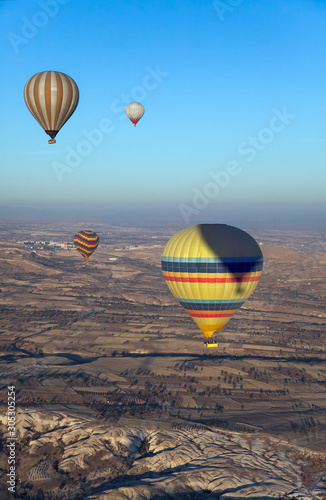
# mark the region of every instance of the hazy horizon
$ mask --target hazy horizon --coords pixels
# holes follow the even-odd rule
[[[141,206],[123,207],[119,206],[113,207],[94,208],[89,210],[75,207],[41,207],[18,207],[0,206],[0,222],[13,221],[17,223],[44,223],[48,221],[52,223],[61,221],[66,222],[87,221],[92,222],[126,226],[131,225],[143,226],[158,225],[181,228],[200,223],[223,223],[241,227],[265,229],[291,229],[314,230],[322,232],[326,230],[326,221],[324,215],[324,207],[311,207],[307,209],[302,206],[293,207],[279,206],[274,207],[268,206],[243,205],[238,207],[222,207],[214,210],[204,209],[197,214],[191,213],[189,219],[184,219],[179,207]]]

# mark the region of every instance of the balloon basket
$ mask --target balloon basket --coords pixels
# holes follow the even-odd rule
[[[48,144],[55,144],[56,142],[56,140],[54,139],[50,139],[49,141],[48,139]]]
[[[206,348],[209,348],[218,347],[218,343],[213,341],[205,341],[204,343]]]

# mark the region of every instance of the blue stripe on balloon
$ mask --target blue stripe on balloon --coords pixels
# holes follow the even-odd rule
[[[261,256],[235,257],[227,257],[223,258],[219,257],[195,257],[191,258],[185,257],[178,257],[162,256],[162,261],[166,262],[187,263],[225,263],[248,262],[256,262],[263,261],[263,257]]]
[[[198,262],[180,262],[166,261],[162,259],[162,269],[163,271],[179,273],[229,273],[233,274],[236,273],[248,273],[261,271],[263,267],[263,261],[257,259],[256,261],[252,260],[248,261],[224,262],[222,261],[209,263],[205,261]]]
[[[184,308],[190,310],[216,311],[223,310],[235,310],[240,308],[246,300],[247,298],[240,300],[196,300],[192,299],[190,300],[177,298],[177,299]]]

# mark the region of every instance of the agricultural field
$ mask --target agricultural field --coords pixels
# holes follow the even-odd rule
[[[86,418],[110,425],[145,428],[165,432],[181,429],[208,429],[214,432],[233,432],[274,438],[322,454],[326,451],[326,346],[325,339],[326,303],[325,249],[323,235],[258,231],[250,233],[259,241],[264,257],[263,275],[253,295],[216,337],[218,348],[207,349],[201,332],[169,292],[161,272],[160,261],[163,248],[176,229],[166,228],[154,231],[148,228],[113,227],[103,224],[93,224],[92,228],[101,236],[99,248],[86,263],[71,245],[70,226],[63,224],[44,227],[39,225],[11,227],[3,224],[0,258],[1,281],[0,286],[0,377],[3,402],[8,384],[16,386],[17,407],[23,412],[62,412],[70,418]],[[33,465],[25,481],[56,484],[56,471],[45,459]],[[43,244],[52,241],[66,246]]]

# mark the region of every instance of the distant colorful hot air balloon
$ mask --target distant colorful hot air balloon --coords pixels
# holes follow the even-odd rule
[[[74,238],[74,242],[75,246],[82,256],[88,259],[90,256],[96,249],[99,243],[99,239],[98,235],[94,232],[89,230],[82,230],[76,234]]]
[[[27,82],[24,89],[24,97],[26,105],[31,113],[45,131],[51,138],[49,144],[56,143],[55,138],[58,132],[71,116],[74,112],[78,104],[79,98],[79,92],[78,87],[74,80],[69,76],[63,73],[55,71],[45,71],[33,75]]]
[[[211,337],[215,331],[220,331],[249,297],[256,287],[261,275],[263,264],[263,258],[259,245],[250,235],[241,229],[223,224],[201,224],[185,229],[179,232],[171,238],[164,249],[162,259],[162,269],[164,277],[171,292],[197,324],[207,338]]]
[[[133,103],[130,103],[126,106],[125,111],[128,117],[134,125],[135,127],[137,123],[140,119],[141,119],[144,114],[145,110],[143,105],[141,103],[135,102],[131,102]]]

